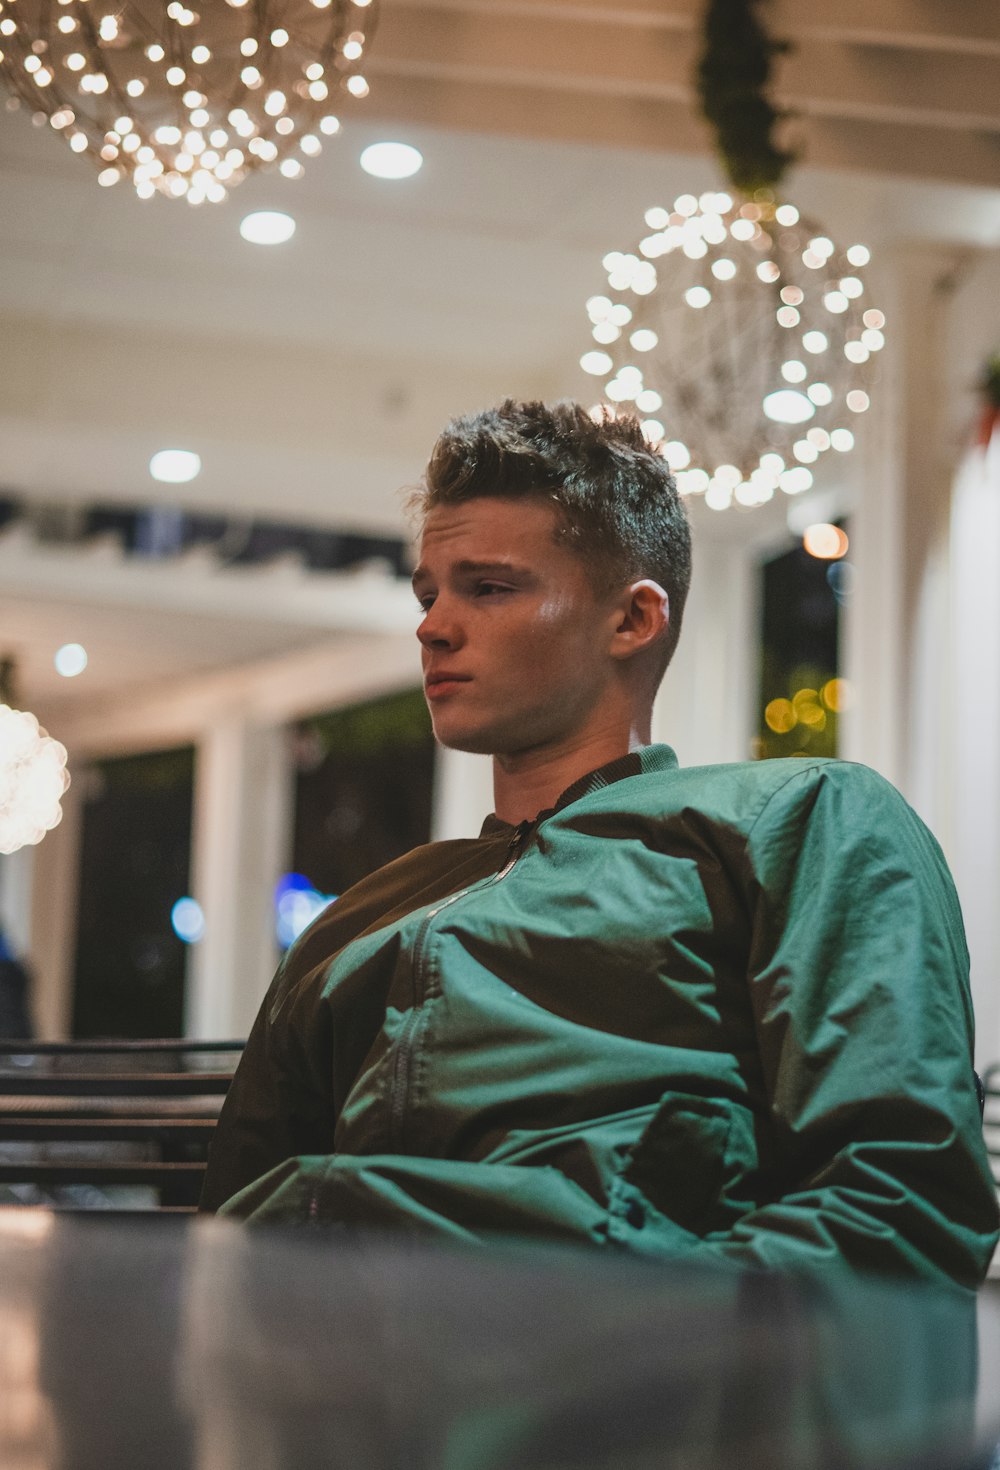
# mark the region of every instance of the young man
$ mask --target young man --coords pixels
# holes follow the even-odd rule
[[[506,404],[448,427],[428,463],[416,592],[424,614],[418,632],[435,735],[447,746],[493,756],[496,808],[477,839],[436,843],[408,854],[342,895],[290,949],[263,1004],[216,1132],[202,1206],[256,1221],[324,1221],[466,1239],[510,1233],[740,1267],[794,1268],[833,1262],[974,1285],[985,1274],[998,1216],[974,1090],[966,951],[955,893],[936,842],[894,790],[866,767],[811,758],[680,770],[670,749],[649,744],[652,698],[679,635],[691,559],[687,522],[667,467],[628,418],[596,424],[576,405]]]

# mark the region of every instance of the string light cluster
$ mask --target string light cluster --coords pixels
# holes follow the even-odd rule
[[[93,158],[103,187],[129,178],[141,199],[160,194],[194,203],[218,202],[252,170],[275,163],[283,176],[295,180],[341,125],[335,108],[344,97],[364,98],[369,89],[360,67],[377,19],[378,0],[206,0],[203,15],[180,0],[160,4],[140,0],[0,0],[0,71],[11,85],[13,104],[23,101],[67,139],[70,149]]]
[[[32,714],[0,704],[0,854],[11,854],[26,845],[38,843],[62,819],[61,798],[71,782],[66,768],[67,752],[63,745],[49,737]]]
[[[869,302],[864,274],[871,252],[861,243],[841,248],[790,204],[776,204],[769,199],[738,202],[725,192],[678,196],[671,208],[651,208],[644,217],[648,231],[632,253],[612,252],[604,258],[609,290],[586,302],[594,345],[579,360],[584,372],[604,380],[605,403],[594,405],[595,417],[618,406],[639,414],[647,439],[660,445],[684,494],[700,494],[713,510],[762,505],[780,491],[795,496],[813,484],[812,465],[827,451],[845,453],[854,446],[854,424],[869,407],[873,360],[884,345],[885,315]]]

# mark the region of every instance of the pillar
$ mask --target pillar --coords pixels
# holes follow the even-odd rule
[[[679,643],[653,707],[652,740],[672,745],[683,766],[699,765],[749,759],[754,723],[754,704],[758,664],[757,563],[759,548],[740,539],[725,539],[725,527],[720,527],[718,540],[700,532],[696,525],[693,576]]]
[[[0,924],[13,951],[20,957],[26,953],[30,945],[30,920],[32,881],[34,862],[34,847],[26,846],[11,854],[0,854]]]
[[[287,863],[290,850],[292,771],[283,727],[258,727],[238,712],[217,721],[199,740],[196,761],[191,888],[205,915],[205,936],[190,948],[187,984],[185,1032],[195,1038],[246,1036],[279,958],[274,925],[274,887]]]
[[[72,1024],[73,981],[76,944],[80,849],[83,810],[84,772],[70,762],[71,784],[62,799],[62,821],[31,850],[30,937],[25,950],[33,972],[32,1013],[38,1035],[44,1041],[69,1037]]]
[[[438,745],[436,756],[432,821],[432,840],[477,836],[485,816],[493,811],[492,761],[490,757],[452,750]]]

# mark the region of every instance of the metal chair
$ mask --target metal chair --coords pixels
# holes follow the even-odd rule
[[[0,1191],[8,1203],[45,1203],[62,1210],[98,1209],[192,1213],[196,1208],[206,1164],[208,1145],[244,1042],[145,1039],[32,1043],[8,1040],[0,1057]]]

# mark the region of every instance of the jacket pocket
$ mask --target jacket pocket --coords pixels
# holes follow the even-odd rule
[[[657,1111],[633,1147],[623,1170],[623,1179],[660,1214],[698,1237],[729,1228],[735,1219],[755,1207],[751,1181],[756,1162],[756,1149],[749,1111],[725,1100],[703,1098],[686,1094],[667,1093],[662,1097]]]

